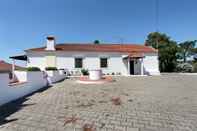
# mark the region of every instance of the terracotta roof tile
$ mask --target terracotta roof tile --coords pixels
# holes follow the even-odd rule
[[[134,44],[126,44],[122,45],[118,44],[101,44],[97,45],[93,44],[80,44],[71,43],[67,44],[57,44],[55,47],[57,51],[78,51],[99,52],[120,52],[127,53],[136,52],[151,53],[155,53],[158,51],[153,48],[147,46]],[[34,48],[26,50],[27,51],[45,51],[45,48],[47,47],[41,47],[39,48]]]
[[[133,58],[140,58],[144,57],[143,53],[130,53],[128,56],[128,57]]]
[[[4,61],[0,60],[0,72],[11,72],[12,70],[12,64],[10,64]],[[24,68],[19,66],[15,66],[15,69],[24,69]]]

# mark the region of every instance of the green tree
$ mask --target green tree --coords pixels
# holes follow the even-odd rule
[[[99,40],[95,40],[94,43],[95,44],[100,44],[100,41]]]
[[[192,51],[193,53],[197,54],[197,48],[193,48]]]
[[[194,53],[195,45],[197,41],[195,40],[193,41],[186,41],[179,44],[180,50],[179,49],[179,53],[181,57],[181,59],[182,57],[185,63],[187,60],[186,58]]]
[[[178,47],[176,42],[170,39],[170,37],[165,34],[157,32],[153,32],[148,35],[146,42],[146,46],[152,46],[153,48],[158,49],[159,63],[159,67],[161,72],[171,72],[175,70],[177,62],[177,57]]]
[[[146,43],[147,46],[151,46],[156,49],[158,49],[159,45],[163,43],[169,43],[170,42],[170,38],[165,34],[157,32],[153,32],[149,34],[147,38]]]

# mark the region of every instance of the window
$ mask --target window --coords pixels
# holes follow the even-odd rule
[[[106,58],[100,58],[100,67],[103,68],[107,68],[108,66],[108,59]]]
[[[82,68],[83,66],[83,59],[81,58],[75,58],[75,68]]]

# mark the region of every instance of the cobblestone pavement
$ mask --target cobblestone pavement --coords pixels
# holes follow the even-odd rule
[[[170,75],[151,77],[115,77],[116,82],[99,85],[84,85],[76,83],[75,80],[67,80],[56,84],[52,87],[11,103],[0,108],[0,131],[84,131],[92,131],[90,130],[85,130],[85,127],[89,127],[94,128],[98,131],[197,131],[197,76]]]

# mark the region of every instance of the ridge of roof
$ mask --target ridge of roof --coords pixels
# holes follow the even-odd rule
[[[99,45],[97,46],[102,45],[140,45],[144,46],[142,44],[134,43],[126,43],[122,44],[118,43],[101,43],[97,44],[91,43],[84,43],[86,42],[82,43],[78,43],[72,42],[74,43],[59,43],[55,45]]]
[[[102,43],[98,44],[88,43],[58,43],[60,44],[56,44],[55,47],[57,51],[92,51],[103,52],[101,51],[108,52],[132,52],[132,50],[134,51],[138,50],[137,51],[141,50],[141,52],[157,52],[156,48],[155,50],[154,48],[139,44],[112,44]],[[33,48],[25,50],[26,51],[45,51],[46,46],[42,46],[44,47],[34,48]],[[89,47],[89,48],[87,47],[88,45]],[[87,48],[84,48],[85,47]]]

